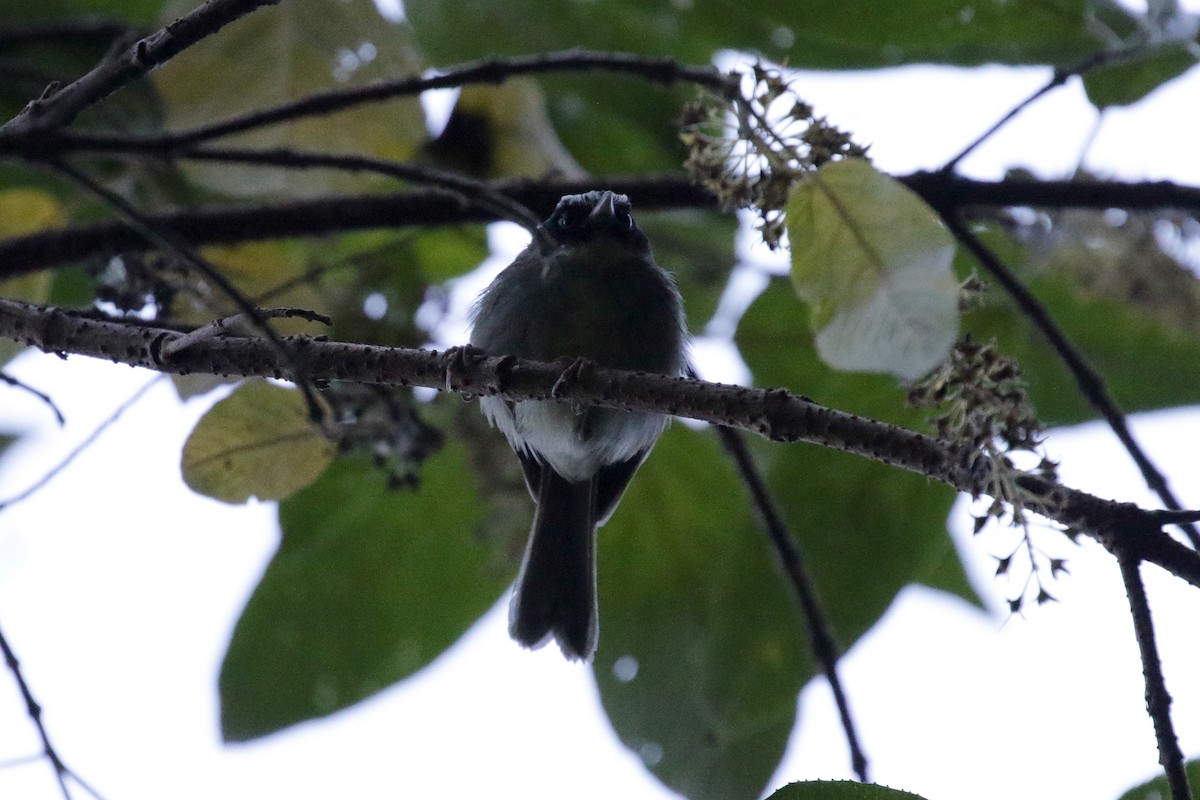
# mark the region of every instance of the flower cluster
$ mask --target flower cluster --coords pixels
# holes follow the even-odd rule
[[[795,94],[781,70],[757,62],[746,77],[749,88],[741,94],[730,98],[707,97],[686,105],[681,118],[681,136],[689,151],[685,166],[693,178],[714,192],[726,207],[753,208],[760,216],[759,228],[767,245],[778,247],[784,231],[784,208],[794,182],[832,159],[866,156],[867,149],[853,142],[850,135],[815,114],[814,109]]]

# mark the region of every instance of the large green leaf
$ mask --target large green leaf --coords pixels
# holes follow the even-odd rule
[[[676,426],[668,432],[633,482],[612,522],[600,531],[599,568],[601,635],[594,670],[604,706],[619,736],[665,784],[694,800],[756,796],[777,766],[794,722],[797,693],[813,673],[797,608],[762,533],[753,521],[737,476],[711,436]]]
[[[214,405],[198,422],[182,448],[181,469],[185,483],[196,492],[230,503],[242,503],[254,496],[265,501],[284,498],[316,480],[333,459],[336,448],[311,422],[307,404],[301,392],[256,379],[244,382],[231,394]]]
[[[933,211],[913,192],[863,159],[848,159],[827,164],[794,187],[787,202],[787,226],[791,250],[793,287],[809,307],[817,352],[827,364],[844,371],[881,372],[912,381],[933,369],[948,356],[958,334],[958,285],[953,272],[954,241]]]
[[[882,616],[899,590],[916,581],[953,593],[976,605],[980,602],[966,579],[944,525],[955,495],[950,489],[928,483],[927,479],[858,457],[806,445],[779,447],[755,443],[768,457],[768,480],[806,554],[819,591],[843,645],[848,647]],[[904,393],[890,377],[832,371],[817,359],[800,304],[784,282],[777,279],[754,302],[739,324],[736,341],[758,385],[783,386],[830,406],[910,427],[922,427],[922,412],[906,407]]]
[[[770,795],[766,800],[922,800],[922,798],[911,793],[875,784],[867,784],[850,781],[804,781],[786,785]]]
[[[484,511],[468,469],[465,449],[457,443],[431,457],[423,467],[418,489],[388,490],[383,473],[359,459],[336,461],[316,483],[280,504],[281,544],[238,622],[220,673],[221,729],[227,742],[259,737],[304,720],[325,716],[374,694],[424,667],[458,638],[491,605],[513,576],[506,560],[496,557],[494,540],[479,534]]]
[[[1121,795],[1120,800],[1165,800],[1172,795],[1165,775],[1161,775],[1152,780],[1133,788]],[[1200,798],[1200,760],[1193,760],[1186,763],[1185,767],[1187,774],[1193,800]]]
[[[1145,56],[1130,63],[1122,63],[1098,68],[1087,73],[1083,80],[1088,99],[1099,109],[1132,104],[1148,94],[1159,86],[1179,76],[1197,64],[1197,57],[1190,51],[1196,47],[1195,42],[1188,44],[1178,44],[1148,52]]]
[[[370,0],[307,0],[254,11],[184,52],[154,73],[154,81],[166,104],[169,128],[184,128],[275,105],[336,86],[351,87],[419,71],[422,66],[408,40],[406,27],[387,23]],[[367,104],[336,114],[306,118],[258,129],[222,141],[258,147],[285,147],[397,159],[409,158],[427,138],[423,113],[418,98],[401,98],[382,103]],[[327,170],[277,170],[249,169],[240,165],[198,164],[188,171],[208,187],[233,195],[284,193],[291,195],[355,189],[379,179]],[[172,0],[162,14],[166,20],[193,6],[195,0]]]
[[[749,0],[735,6],[717,2],[678,3],[671,0],[596,0],[555,6],[551,14],[538,0],[487,0],[468,4],[447,0],[407,0],[405,10],[427,55],[443,64],[461,60],[575,47],[584,42],[593,49],[618,50],[673,57],[692,63],[708,63],[718,50],[739,49],[759,52],[797,68],[852,69],[920,62],[974,65],[992,62],[1016,64],[1069,62],[1096,51],[1101,45],[1088,26],[1091,3],[1086,0],[1016,0],[982,3],[971,0],[859,0],[781,3],[770,0]]]
[[[1028,283],[1028,288],[1104,382],[1110,394],[1126,412],[1200,403],[1200,377],[1180,365],[1200,363],[1200,324],[1187,313],[1187,299],[1181,291],[1179,309],[1168,306],[1170,285],[1160,287],[1159,282],[1172,279],[1168,271],[1149,268],[1151,260],[1163,257],[1144,246],[1132,250],[1130,241],[1113,243],[1125,261],[1113,261],[1110,269],[1131,274],[1115,290],[1089,288],[1081,273],[1067,262],[1078,254],[1061,252],[1040,267],[1040,274],[1029,278],[1022,266],[1026,253],[993,228],[981,234]],[[1086,400],[1064,364],[1045,339],[997,288],[982,307],[964,317],[964,326],[979,342],[997,338],[1001,352],[1017,360],[1029,385],[1029,393],[1041,421],[1049,426],[1072,424],[1097,418],[1098,414]],[[1087,256],[1095,267],[1108,256],[1093,247]],[[1089,237],[1094,245],[1099,237]]]

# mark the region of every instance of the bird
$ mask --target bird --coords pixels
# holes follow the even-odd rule
[[[688,339],[682,300],[673,276],[655,263],[648,239],[635,220],[628,197],[609,190],[563,196],[550,216],[538,226],[533,240],[481,293],[472,310],[471,345],[491,356],[512,356],[530,359],[681,376],[686,369]],[[669,422],[665,415],[580,405],[553,399],[511,401],[499,396],[480,397],[482,411],[491,424],[502,432],[519,459],[527,488],[536,504],[533,525],[512,595],[509,618],[509,635],[525,648],[540,648],[553,637],[568,660],[590,661],[596,651],[599,631],[595,555],[596,529],[609,520],[632,478]]]

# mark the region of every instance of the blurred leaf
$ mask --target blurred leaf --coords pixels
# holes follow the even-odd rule
[[[730,463],[710,436],[678,425],[669,430],[633,482],[613,520],[599,534],[600,645],[593,668],[607,714],[622,741],[668,786],[694,800],[757,796],[777,766],[794,723],[797,694],[812,672],[796,605],[775,565],[765,537],[755,526]]]
[[[686,157],[686,151],[678,135],[678,117],[683,104],[696,96],[696,90],[688,85],[667,89],[625,76],[590,73],[584,76],[553,76],[544,80],[548,106],[557,131],[572,156],[589,172],[601,174],[649,172],[678,169]]]
[[[228,25],[219,33],[184,51],[152,75],[168,109],[168,126],[177,129],[220,120],[340,86],[347,88],[420,71],[422,66],[408,40],[407,27],[386,22],[370,0],[308,0],[259,10]],[[418,98],[396,98],[384,103],[367,104],[334,114],[300,119],[222,139],[232,145],[271,148],[287,147],[397,159],[410,158],[427,137],[422,109]],[[289,196],[360,189],[381,179],[329,170],[266,170],[237,165],[197,164],[188,169],[194,178],[208,187],[232,195],[285,194]],[[190,0],[170,0],[162,18],[169,19],[195,4]]]
[[[1166,800],[1172,796],[1165,774],[1129,790],[1120,796],[1119,800]],[[1191,760],[1184,765],[1187,774],[1193,800],[1200,800],[1200,760]]]
[[[474,269],[488,257],[486,230],[481,225],[413,231],[395,232],[343,238],[336,254],[330,256],[330,269],[323,277],[324,296],[335,322],[332,335],[341,340],[397,346],[419,347],[429,340],[429,331],[417,324],[417,313],[430,295],[430,288]]]
[[[497,86],[473,85],[463,87],[445,128],[427,151],[442,163],[478,178],[521,177],[540,178],[551,173],[573,178],[582,176],[583,171],[559,141],[549,117],[544,97],[537,81],[518,77]]]
[[[66,223],[65,215],[55,198],[48,193],[39,189],[22,187],[0,190],[0,238],[18,236],[49,228],[60,227]],[[52,270],[43,270],[0,281],[0,297],[35,303],[47,303],[55,275]],[[0,339],[0,366],[6,363],[26,348],[24,343],[10,339]]]
[[[181,466],[184,481],[196,492],[230,503],[241,503],[253,497],[268,501],[287,497],[316,480],[332,461],[336,447],[318,431],[309,418],[307,405],[301,392],[259,380],[247,380],[227,397],[215,404],[199,421],[184,445]]]
[[[404,8],[424,51],[437,63],[577,47],[582,40],[595,50],[612,50],[673,57],[689,63],[709,63],[718,49],[755,51],[796,68],[855,69],[924,62],[975,65],[994,62],[1008,64],[1064,64],[1091,54],[1103,45],[1088,26],[1093,4],[1087,0],[1011,0],[1001,3],[980,3],[973,0],[920,0],[781,3],[770,0],[749,0],[738,5],[735,14],[727,4],[629,0],[603,0],[559,6],[550,14],[536,0],[489,0],[468,4],[444,0],[407,0]]]
[[[512,572],[496,569],[492,540],[479,536],[483,510],[468,472],[464,447],[454,444],[425,461],[418,489],[387,490],[383,474],[361,460],[337,460],[316,483],[279,505],[283,542],[238,621],[219,676],[222,732],[226,742],[260,737],[307,719],[322,717],[363,700],[423,668],[455,641],[495,600],[512,578]]]
[[[1089,101],[1099,109],[1132,104],[1141,99],[1159,86],[1177,77],[1196,65],[1198,59],[1189,50],[1189,44],[1177,44],[1149,52],[1146,57],[1130,62],[1102,66],[1088,72],[1082,79]]]
[[[1038,264],[1039,275],[1030,276],[1023,265],[1030,255],[994,228],[980,234],[1020,276],[1069,339],[1104,380],[1108,391],[1124,410],[1131,412],[1200,403],[1200,378],[1180,365],[1200,363],[1200,322],[1194,315],[1194,277],[1180,282],[1175,270],[1160,262],[1162,255],[1137,238],[1110,245],[1123,254],[1116,262],[1101,249],[1075,243]],[[1098,418],[1059,357],[999,289],[992,290],[983,306],[964,317],[964,326],[979,342],[997,338],[1002,353],[1018,361],[1040,420],[1048,426],[1071,424]],[[1076,247],[1083,247],[1091,267],[1102,272],[1082,273],[1074,262]],[[1103,240],[1094,235],[1087,238],[1093,245]],[[1119,276],[1119,281],[1107,280],[1109,274]]]
[[[710,212],[694,211],[674,211],[639,216],[638,221],[652,243],[655,260],[662,267],[673,273],[683,296],[689,327],[695,333],[701,332],[715,313],[736,259],[734,247],[738,221],[731,215],[716,215]]]
[[[947,487],[930,484],[925,478],[859,457],[803,444],[786,447],[750,440],[764,456],[769,483],[808,558],[817,587],[843,647],[847,648],[883,615],[898,591],[914,581],[954,593],[976,606],[982,605],[962,570],[946,530],[946,520],[956,494]],[[815,355],[803,316],[784,281],[776,280],[756,299],[739,324],[736,341],[758,386],[784,386],[832,407],[916,429],[924,428],[923,413],[907,406],[904,393],[891,377],[831,371]]]
[[[890,373],[908,381],[918,378],[944,360],[958,336],[958,284],[951,268],[955,250],[953,239],[930,208],[913,192],[859,158],[828,163],[794,188],[787,204],[787,225],[791,249],[792,281],[798,295],[809,304],[817,349],[825,362],[840,370]]]
[[[874,784],[865,784],[854,781],[836,781],[822,780],[797,782],[786,785],[770,795],[765,800],[924,800],[919,796],[911,793]]]
[[[295,307],[324,313],[329,310],[328,302],[308,275],[312,254],[319,255],[322,245],[316,241],[276,241],[246,242],[240,245],[203,247],[200,253],[248,299],[262,307]],[[204,324],[218,317],[242,313],[232,300],[208,286],[202,284],[195,293],[177,295],[170,311],[172,320]],[[316,324],[296,318],[272,320],[271,324],[279,333],[290,334],[311,331]]]

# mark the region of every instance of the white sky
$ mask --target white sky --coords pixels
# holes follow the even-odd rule
[[[210,400],[179,405],[161,384],[44,492],[0,515],[0,625],[19,655],[55,742],[66,761],[109,798],[391,797],[670,798],[617,742],[602,714],[588,668],[565,662],[552,647],[530,654],[507,640],[503,601],[428,670],[354,709],[244,747],[219,744],[215,687],[218,666],[233,623],[278,541],[272,506],[229,507],[192,494],[180,483],[177,464],[182,440]],[[941,800],[1004,798],[1111,798],[1158,770],[1136,650],[1118,576],[1108,555],[1089,545],[1071,553],[1071,576],[1056,588],[1062,602],[1006,622],[927,591],[905,591],[882,622],[844,659],[843,676],[876,780]],[[798,90],[823,113],[869,142],[882,168],[897,172],[938,165],[1048,78],[1046,70],[913,68],[848,76],[802,75]],[[0,423],[29,432],[0,466],[0,498],[17,492],[59,459],[150,374],[91,360],[26,354],[10,372],[55,397],[69,420],[59,431],[43,407],[16,392],[0,392]],[[1200,185],[1194,142],[1200,141],[1200,74],[1194,71],[1128,111],[1110,113],[1087,159],[1091,168],[1129,178],[1167,178]],[[1046,177],[1068,174],[1095,119],[1074,82],[1020,116],[1005,132],[963,165],[972,176],[998,177],[1006,164],[1030,165]],[[1195,636],[1200,594],[1150,568],[1147,574],[1177,727],[1186,753],[1200,756],[1200,655]],[[1102,427],[1087,426],[1053,434],[1049,446],[1067,483],[1101,495],[1154,504],[1128,460]],[[801,695],[801,724],[771,786],[811,777],[849,777],[848,759],[826,686],[818,680]],[[1134,429],[1188,506],[1200,506],[1200,418],[1194,410],[1138,417]],[[37,742],[10,677],[0,672],[0,760],[37,753]],[[0,798],[58,798],[47,764],[0,769]],[[960,512],[955,532],[981,592],[996,600],[1007,591],[990,577],[995,538],[970,539]]]

